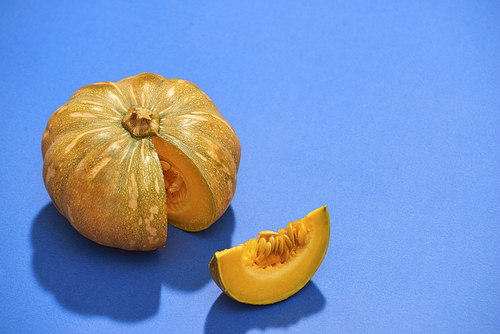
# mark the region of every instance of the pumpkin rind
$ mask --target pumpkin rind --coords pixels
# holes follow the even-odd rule
[[[206,215],[210,219],[187,229],[196,230],[208,227],[225,211],[234,194],[240,155],[240,145],[234,131],[222,117],[212,101],[195,85],[184,80],[170,79],[151,73],[143,73],[117,82],[102,82],[86,86],[80,89],[50,117],[42,138],[43,176],[46,188],[55,206],[82,235],[103,245],[132,250],[151,250],[164,246],[167,232],[168,206],[162,169],[154,142],[155,138],[174,146],[199,171],[198,175],[207,188],[208,200],[212,202],[208,207],[212,212]],[[134,105],[157,112],[161,116],[158,136],[135,137],[120,123],[130,108]]]
[[[313,211],[295,223],[305,224],[309,233],[307,245],[298,247],[286,262],[264,267],[258,265],[249,259],[249,255],[257,242],[257,239],[251,239],[246,242],[235,247],[215,253],[209,265],[210,272],[214,281],[225,294],[239,302],[259,305],[275,303],[290,297],[301,289],[312,277],[319,267],[327,251],[330,233],[330,220],[326,206]]]

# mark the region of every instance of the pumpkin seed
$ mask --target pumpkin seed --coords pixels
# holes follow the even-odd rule
[[[282,236],[284,237],[283,238],[285,242],[287,247],[289,248],[287,249],[291,249],[293,248],[293,244],[287,234],[286,234]]]
[[[277,247],[277,251],[280,256],[283,254],[284,242],[284,240],[282,236],[278,236],[277,239],[277,243],[278,243]]]
[[[292,224],[290,223],[289,223],[286,228],[287,234],[291,241],[292,245],[295,245],[295,240],[293,230]],[[290,249],[294,246],[288,248],[290,248]]]
[[[267,231],[262,231],[258,233],[259,238],[265,237],[269,237],[274,235],[278,235],[279,233],[273,231],[265,230]]]
[[[160,159],[160,163],[163,171],[168,171],[171,167],[171,166],[168,162],[161,160]]]
[[[276,253],[276,241],[274,237],[272,236],[270,236],[268,240],[268,243],[272,244],[271,245],[271,251],[274,253]]]
[[[264,254],[266,245],[266,240],[264,238],[260,238],[258,244],[258,250],[260,254]]]
[[[306,231],[303,227],[299,229],[298,234],[298,241],[301,247],[305,245],[306,237],[307,232]]]
[[[272,250],[272,246],[270,242],[267,242],[265,246],[264,258],[267,258],[270,254]]]

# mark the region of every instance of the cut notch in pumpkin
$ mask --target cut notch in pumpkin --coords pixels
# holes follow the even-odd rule
[[[209,226],[213,221],[215,210],[212,199],[212,194],[204,178],[191,160],[187,158],[183,152],[158,136],[153,136],[152,141],[159,158],[162,167],[165,183],[165,188],[167,199],[168,221],[172,225],[187,231],[199,231]]]

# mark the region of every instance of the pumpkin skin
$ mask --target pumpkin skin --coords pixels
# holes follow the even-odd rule
[[[296,244],[286,257],[271,253],[263,260],[255,260],[260,239],[251,239],[246,242],[235,247],[215,253],[209,264],[210,273],[214,281],[225,294],[234,299],[243,303],[259,305],[276,303],[291,296],[300,290],[312,277],[319,267],[327,251],[330,233],[330,220],[327,207],[324,206],[313,211],[300,220],[290,223],[296,231],[302,229],[308,233],[302,236],[301,245]],[[269,233],[273,231],[264,231],[263,233]]]
[[[167,79],[154,73],[143,73],[117,82],[100,82],[81,88],[49,118],[42,140],[43,177],[46,188],[55,206],[82,235],[100,244],[130,250],[152,250],[165,246],[168,223],[188,231],[197,231],[207,228],[225,212],[234,195],[241,152],[240,144],[234,130],[222,116],[210,98],[195,84],[181,79]]]

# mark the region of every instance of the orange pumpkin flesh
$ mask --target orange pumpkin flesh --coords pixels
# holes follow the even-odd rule
[[[328,247],[330,231],[330,221],[326,205],[308,214],[305,218],[289,224],[294,236],[291,242],[293,247],[282,246],[276,247],[276,241],[273,241],[274,248],[268,247],[263,253],[258,249],[262,238],[270,243],[271,237],[275,240],[282,239],[290,234],[283,230],[278,233],[273,234],[269,231],[260,232],[272,236],[265,236],[250,240],[233,248],[215,253],[209,265],[212,278],[225,294],[240,302],[251,304],[270,304],[286,299],[300,290],[312,277],[320,265],[326,253]],[[281,249],[285,249],[281,255]]]
[[[46,188],[55,206],[81,234],[100,244],[132,250],[150,250],[165,246],[167,222],[187,231],[197,231],[208,227],[225,212],[234,194],[240,155],[240,146],[237,136],[227,121],[223,119],[213,102],[195,85],[185,80],[167,79],[152,73],[143,73],[117,82],[102,82],[86,86],[78,90],[66,104],[62,106],[50,117],[42,138],[43,176]]]
[[[180,228],[187,231],[199,231],[205,229],[214,221],[215,209],[210,190],[204,178],[200,172],[186,156],[172,145],[158,137],[153,137],[153,142],[160,161],[165,161],[171,166],[167,171],[163,171],[166,187],[168,218],[169,224]],[[180,191],[172,192],[168,191],[168,185],[174,183],[175,179],[169,177],[169,174],[175,174],[182,179],[182,183]]]

